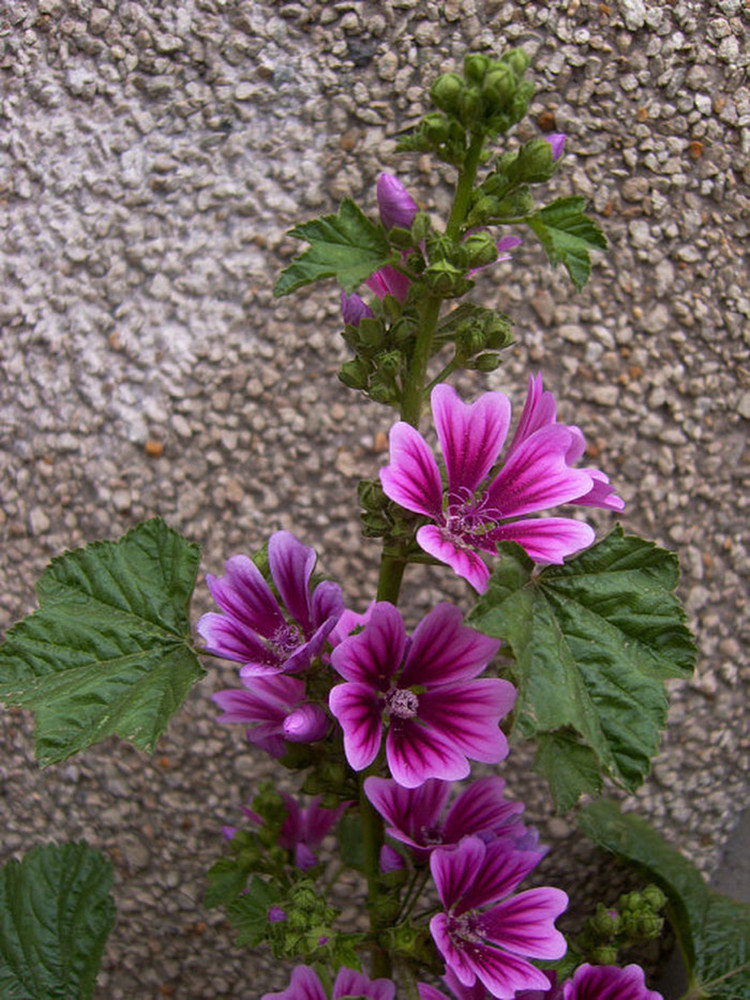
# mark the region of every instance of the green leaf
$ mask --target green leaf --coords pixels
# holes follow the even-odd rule
[[[81,842],[33,848],[21,861],[10,861],[0,869],[0,996],[7,1000],[91,1000],[106,940],[114,923],[115,909],[111,894],[112,868],[108,858]]]
[[[580,797],[585,794],[595,796],[601,793],[602,781],[595,754],[587,747],[581,744],[573,735],[562,733],[540,734],[538,741],[538,749],[535,761],[535,770],[546,778],[553,793],[555,808],[558,813],[565,813],[574,807]]]
[[[190,688],[204,673],[190,643],[189,604],[198,570],[199,550],[157,518],[138,525],[118,542],[96,542],[53,559],[38,582],[39,609],[10,630],[0,650],[0,700],[37,711],[35,755],[43,765],[60,761],[115,733],[150,752]]]
[[[227,912],[237,932],[236,946],[255,946],[267,937],[269,928],[269,910],[278,897],[274,886],[256,876],[251,881],[247,893],[241,895],[227,905]]]
[[[351,292],[377,270],[391,260],[392,255],[389,243],[381,227],[370,221],[351,199],[344,199],[337,215],[326,215],[297,226],[289,232],[292,237],[310,242],[311,246],[282,271],[274,290],[275,297],[281,297],[324,278],[335,278],[346,292]]]
[[[666,722],[667,701],[662,679],[690,676],[695,658],[695,645],[684,623],[685,616],[672,591],[678,581],[679,567],[674,555],[637,536],[625,536],[618,526],[605,539],[561,566],[549,567],[536,573],[530,559],[517,544],[504,544],[487,590],[469,617],[475,628],[510,643],[517,662],[511,667],[518,690],[514,726],[520,736],[530,739],[556,733],[557,758],[552,767],[550,744],[543,744],[540,766],[551,782],[556,801],[570,802],[576,785],[593,792],[589,763],[595,758],[599,770],[631,791],[641,783],[657,750],[660,730]],[[586,746],[593,756],[586,757],[581,748]]]
[[[583,211],[586,202],[584,198],[575,196],[559,198],[527,219],[527,223],[540,240],[552,265],[563,263],[579,291],[587,281],[590,274],[589,249],[606,250],[608,245],[604,234]]]
[[[210,909],[228,903],[241,893],[247,884],[248,874],[247,866],[232,858],[225,857],[220,859],[209,869],[207,876],[209,884],[204,895],[204,905]]]
[[[339,851],[341,862],[349,867],[361,871],[365,871],[365,860],[361,817],[358,812],[347,811],[341,816],[338,825]]]
[[[686,964],[691,986],[689,996],[706,1000],[750,1000],[750,907],[708,888],[698,868],[671,846],[641,818],[631,814],[622,814],[615,802],[601,801],[589,805],[580,815],[579,824],[584,833],[598,844],[645,873],[662,888],[669,900],[667,915],[673,927]]]

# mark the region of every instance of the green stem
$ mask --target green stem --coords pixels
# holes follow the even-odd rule
[[[383,820],[371,804],[364,791],[364,780],[370,774],[379,772],[380,768],[380,759],[359,774],[359,799],[364,857],[364,869],[368,887],[367,904],[371,931],[376,933],[385,927],[379,905],[381,894],[379,857],[384,838],[384,827]],[[390,978],[392,971],[391,955],[376,940],[371,946],[371,957],[372,961],[371,976],[375,978]]]
[[[459,236],[460,230],[468,211],[480,158],[484,146],[485,138],[483,132],[477,132],[472,137],[463,166],[458,178],[453,204],[446,228],[446,235],[454,239]]]

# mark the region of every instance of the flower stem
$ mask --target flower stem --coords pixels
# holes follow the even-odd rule
[[[381,889],[380,882],[380,852],[384,838],[384,827],[383,820],[371,804],[364,791],[364,779],[371,773],[379,773],[379,759],[369,768],[359,774],[359,799],[364,857],[364,869],[368,887],[367,904],[371,931],[376,933],[385,927],[380,910]],[[392,971],[391,955],[377,941],[371,945],[371,957],[372,963],[371,974],[373,978],[390,978]]]

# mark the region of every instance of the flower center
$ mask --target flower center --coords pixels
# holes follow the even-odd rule
[[[408,719],[416,717],[419,703],[417,695],[412,690],[395,688],[388,692],[385,697],[386,709],[389,714],[398,718],[404,719]]]
[[[459,544],[463,541],[469,541],[493,528],[502,517],[501,511],[491,506],[486,493],[477,497],[467,492],[466,497],[456,496],[451,498],[445,518],[444,532],[446,537],[455,543]]]
[[[301,638],[300,632],[295,626],[285,623],[277,628],[273,635],[268,639],[268,644],[273,652],[283,659],[287,658],[291,653],[295,651],[300,644]]]
[[[481,917],[479,913],[469,911],[451,919],[450,930],[451,934],[459,938],[463,941],[473,943],[480,943],[484,940],[481,930]]]

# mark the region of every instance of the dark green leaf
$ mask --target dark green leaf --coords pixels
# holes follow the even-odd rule
[[[269,928],[269,910],[278,897],[275,887],[256,876],[250,882],[248,892],[239,896],[227,905],[227,912],[237,932],[236,946],[255,946],[266,938]]]
[[[569,801],[575,784],[592,785],[580,746],[589,747],[601,771],[629,789],[636,788],[646,774],[666,719],[667,702],[662,679],[690,676],[696,651],[678,602],[671,592],[679,577],[676,556],[636,536],[625,537],[619,526],[600,542],[560,567],[548,567],[535,575],[532,562],[518,545],[504,545],[486,593],[480,598],[469,619],[475,627],[510,644],[516,659],[513,669],[518,690],[514,724],[520,736],[530,739],[553,733],[562,734],[556,744],[559,757],[552,768],[546,748],[540,760],[558,802]]]
[[[531,216],[527,221],[540,240],[552,265],[563,263],[577,288],[583,288],[590,274],[590,249],[607,250],[607,240],[601,231],[584,212],[585,198],[572,196],[560,198]]]
[[[392,255],[388,241],[381,228],[368,219],[351,199],[344,199],[337,215],[327,215],[297,226],[289,232],[291,236],[310,243],[310,247],[283,270],[275,286],[274,295],[280,297],[321,279],[335,278],[345,291],[351,292],[377,270],[390,261]]]
[[[157,518],[138,525],[118,542],[97,542],[54,559],[38,582],[39,609],[9,631],[6,641],[0,648],[0,697],[8,703],[36,710],[36,757],[44,764],[60,761],[114,733],[151,752],[173,713],[178,709],[192,684],[204,673],[190,645],[189,604],[198,570],[199,550]]]
[[[247,867],[233,858],[222,858],[209,869],[207,876],[209,884],[204,896],[204,905],[209,908],[227,904],[242,892],[247,883],[248,875]]]
[[[0,871],[0,996],[8,1000],[89,1000],[92,996],[104,946],[114,921],[115,909],[111,896],[112,870],[109,860],[83,842],[33,848],[20,862],[10,861]]]
[[[341,861],[348,866],[363,872],[365,864],[361,817],[358,812],[347,811],[341,817],[338,824],[339,850]]]
[[[552,791],[557,813],[564,813],[573,808],[581,796],[585,794],[596,796],[601,792],[602,781],[595,753],[567,733],[541,734],[538,740],[538,750],[535,762],[535,770],[546,778]]]
[[[733,900],[710,889],[695,866],[669,844],[641,818],[630,814],[622,814],[614,802],[601,801],[589,805],[580,815],[579,824],[584,833],[598,844],[639,869],[662,888],[669,900],[667,913],[681,948],[691,983],[690,995],[708,1000],[750,1000],[750,906]]]

